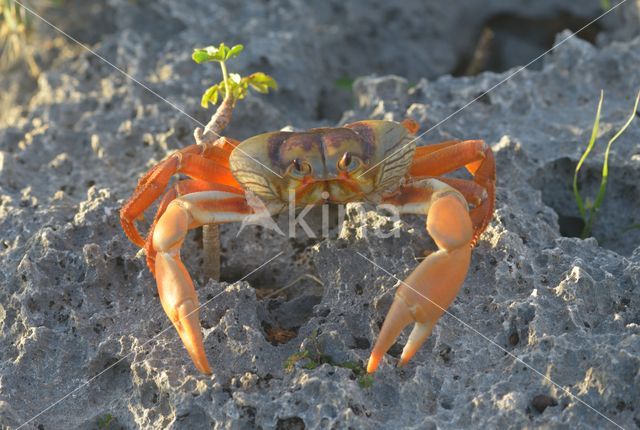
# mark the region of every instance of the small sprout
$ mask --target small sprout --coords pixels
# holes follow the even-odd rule
[[[307,370],[312,370],[320,366],[321,363],[313,361],[309,361],[308,363],[302,365],[303,368]]]
[[[338,89],[346,91],[351,91],[353,87],[355,80],[354,78],[347,77],[344,77],[337,79],[333,82]]]
[[[310,354],[308,350],[302,350],[304,351],[297,352],[288,357],[283,364],[285,371],[290,372],[294,370],[296,363],[302,360],[309,358]]]
[[[584,221],[586,227],[587,215],[584,202],[578,190],[578,174],[583,164],[593,148],[598,134],[602,106],[604,94],[602,90],[601,92],[600,99],[598,105],[590,139],[586,149],[578,163],[574,174],[573,183],[573,192],[580,214]]]
[[[113,416],[109,413],[106,414],[98,418],[98,428],[100,429],[104,429],[108,428],[109,425],[113,419]]]
[[[351,370],[354,376],[357,380],[360,387],[364,389],[371,387],[373,383],[373,375],[368,374],[365,368],[361,362],[350,361],[342,362],[337,362],[330,356],[324,353],[317,338],[317,331],[315,331],[308,337],[313,348],[306,348],[303,350],[295,353],[288,357],[283,364],[283,366],[286,372],[291,372],[295,369],[296,363],[301,362],[301,368],[308,370],[312,370],[323,364],[328,364],[335,367],[340,367]]]
[[[611,1],[609,0],[601,0],[601,8],[606,11],[610,9],[611,7]]]
[[[339,367],[341,367],[352,370],[355,372],[359,371],[359,370],[362,366],[361,367],[360,363],[353,361],[348,361],[339,364]]]
[[[367,389],[371,387],[373,385],[374,379],[372,374],[364,374],[358,378],[358,382],[361,388],[363,389]]]
[[[228,96],[232,97],[233,103],[237,101],[245,98],[250,88],[260,93],[266,94],[271,89],[277,89],[276,81],[272,77],[261,72],[257,72],[245,77],[235,73],[228,73],[226,65],[226,61],[237,57],[244,49],[243,45],[236,45],[230,48],[222,42],[218,47],[210,46],[203,48],[197,48],[193,50],[192,58],[196,63],[200,64],[208,62],[219,62],[224,80],[208,88],[203,94],[201,98],[201,106],[206,109],[210,103],[216,105],[219,99],[224,99]]]
[[[602,177],[599,190],[594,202],[588,198],[584,202],[578,188],[578,175],[584,163],[594,146],[599,129],[599,125],[604,94],[602,91],[598,105],[591,135],[589,142],[585,151],[581,157],[576,167],[573,180],[573,193],[581,216],[584,222],[584,227],[581,236],[584,239],[591,236],[594,219],[604,200],[608,178],[608,164],[610,152],[613,144],[625,131],[634,119],[640,102],[640,92],[638,93],[633,110],[627,121],[623,126],[609,141],[605,151],[604,160],[602,168]]]

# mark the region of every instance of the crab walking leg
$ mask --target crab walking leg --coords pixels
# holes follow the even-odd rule
[[[244,196],[222,191],[205,191],[186,195],[172,201],[158,221],[153,232],[152,245],[155,254],[155,273],[159,295],[164,310],[174,325],[197,369],[202,373],[210,374],[211,370],[205,354],[199,318],[199,303],[192,280],[180,258],[180,250],[188,230],[206,224],[241,221],[252,212],[248,205]]]
[[[176,182],[164,196],[160,202],[153,221],[149,229],[149,233],[146,239],[144,247],[146,254],[147,266],[155,277],[155,257],[156,253],[153,247],[153,232],[158,221],[164,213],[171,202],[175,199],[191,193],[207,191],[224,191],[241,195],[244,193],[242,190],[225,185],[190,179],[186,179]]]
[[[171,155],[147,172],[140,180],[133,194],[121,209],[120,214],[120,220],[126,235],[132,242],[140,247],[144,247],[144,240],[134,225],[134,221],[141,216],[146,209],[163,193],[173,175],[177,173],[182,173],[194,179],[223,184],[231,186],[239,187],[229,168],[219,164],[215,161],[195,152],[200,149],[205,155],[214,158],[213,151],[222,151],[217,148],[199,148],[195,145]]]
[[[473,173],[472,169],[477,168],[478,163],[482,162],[485,157],[488,147],[483,140],[468,140],[455,143],[451,142],[445,142],[441,148],[432,152],[427,152],[417,151],[410,169],[411,176],[422,176],[426,175],[435,176],[439,176],[457,169],[465,165],[471,165],[467,168]]]
[[[468,141],[449,141],[438,144],[417,148],[410,171],[411,175],[415,178],[436,176],[459,169],[464,166],[473,176],[473,182],[486,190],[486,198],[471,211],[471,215],[474,227],[474,238],[471,244],[475,245],[482,233],[486,228],[492,217],[495,204],[495,191],[496,171],[495,158],[491,147],[480,140],[470,140]],[[469,186],[464,185],[457,179],[443,178],[442,182],[448,183],[460,191],[466,198],[468,193],[473,193]]]
[[[436,179],[427,179],[402,188],[401,197],[396,197],[388,200],[399,207],[401,213],[427,214],[427,230],[440,249],[426,257],[398,288],[395,297],[370,356],[367,368],[368,373],[375,372],[383,356],[393,344],[398,336],[409,323],[416,322],[402,353],[400,365],[405,365],[427,339],[436,323],[456,296],[466,276],[471,256],[471,243],[473,236],[473,229],[466,202],[459,192]]]
[[[421,178],[412,178],[413,180],[436,179],[454,188],[461,193],[464,198],[467,202],[475,207],[483,203],[488,197],[487,190],[479,184],[471,180],[452,178],[448,178],[440,177],[436,178],[428,177],[423,177]]]

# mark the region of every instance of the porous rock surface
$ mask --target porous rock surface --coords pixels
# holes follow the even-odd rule
[[[371,384],[364,384],[346,363],[365,362],[393,296],[396,280],[363,258],[367,257],[402,280],[414,267],[425,249],[434,249],[418,216],[392,222],[369,206],[350,204],[343,223],[334,223],[329,239],[288,238],[257,227],[222,226],[224,282],[203,282],[199,236],[189,235],[182,254],[197,283],[206,351],[214,369],[211,378],[198,375],[163,312],[143,256],[124,238],[117,213],[142,173],[172,150],[192,143],[193,122],[91,54],[59,39],[49,41],[39,60],[50,66],[34,84],[17,71],[2,78],[2,88],[20,88],[3,94],[4,115],[0,132],[0,262],[0,426],[14,429],[62,399],[27,424],[26,428],[405,428],[537,427],[564,428],[634,428],[640,425],[640,230],[623,230],[627,225],[640,222],[640,126],[635,122],[612,151],[608,194],[591,239],[567,238],[559,233],[578,215],[570,191],[573,168],[589,137],[600,88],[606,92],[601,141],[584,168],[583,192],[596,193],[604,144],[625,121],[640,83],[640,44],[629,7],[625,27],[602,35],[599,47],[573,37],[545,59],[536,71],[523,71],[482,97],[518,69],[463,78],[435,77],[452,70],[473,44],[449,36],[476,32],[490,16],[512,13],[537,19],[565,10],[588,19],[601,2],[525,1],[452,2],[450,8],[420,8],[417,1],[398,11],[380,1],[373,7],[339,6],[340,2],[265,2],[242,6],[235,2],[135,2],[111,0],[92,9],[76,2],[66,18],[59,10],[50,12],[63,26],[103,56],[202,122],[207,114],[197,107],[198,94],[210,80],[212,69],[191,63],[190,48],[220,40],[245,42],[248,51],[233,65],[241,70],[262,70],[277,77],[282,90],[268,97],[250,97],[240,105],[228,134],[239,138],[288,125],[299,128],[337,123],[341,96],[326,80],[376,71],[403,75],[359,78],[354,85],[354,109],[343,114],[341,123],[365,118],[416,119],[425,131],[447,120],[423,137],[420,144],[453,138],[483,138],[496,152],[498,170],[497,209],[493,220],[474,252],[469,274],[457,298],[428,341],[405,369],[395,368],[406,334],[389,352]],[[297,352],[316,348],[331,360],[312,369],[303,359],[286,371],[285,361]],[[285,343],[273,342],[273,327],[295,335]],[[282,250],[282,254],[264,268],[245,276]],[[427,41],[414,37],[426,28],[434,34]],[[378,228],[396,237],[383,238],[371,233]],[[449,119],[450,115],[481,95],[477,101]],[[390,49],[389,42],[398,42],[405,51]],[[385,45],[379,51],[362,39]]]

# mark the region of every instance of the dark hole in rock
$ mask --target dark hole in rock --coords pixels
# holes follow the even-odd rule
[[[286,328],[275,326],[263,321],[262,326],[265,337],[272,345],[284,344],[290,341],[296,337],[299,327]]]
[[[564,12],[552,17],[541,18],[525,17],[512,14],[498,14],[487,20],[481,32],[478,36],[475,47],[469,51],[469,55],[462,59],[454,72],[454,76],[474,75],[486,71],[502,72],[517,66],[525,65],[554,46],[555,36],[566,28],[574,32],[580,30],[593,20],[577,16]],[[577,36],[594,44],[597,36],[602,29],[596,22],[580,31]],[[533,63],[528,69],[541,69],[543,64],[541,60]]]
[[[371,343],[370,342],[367,338],[355,337],[354,338],[354,347],[357,349],[362,349],[366,350],[370,348],[371,347]]]
[[[579,217],[572,216],[568,216],[558,213],[558,218],[560,233],[562,236],[569,237],[580,237],[582,233],[585,223],[583,219]]]
[[[274,345],[287,343],[296,337],[300,327],[310,320],[314,313],[314,307],[321,302],[321,296],[311,295],[301,295],[288,301],[274,300],[270,300],[258,309],[258,315],[262,321],[263,332],[267,340]]]
[[[402,353],[403,347],[405,347],[397,342],[395,342],[388,351],[388,354],[395,358],[399,359]]]
[[[353,404],[350,400],[349,405],[349,407],[353,412],[356,416],[361,416],[365,414],[366,412],[366,408],[363,406],[357,404]]]
[[[513,332],[509,337],[509,342],[511,346],[514,346],[518,344],[519,342],[519,336],[517,332]]]
[[[452,351],[451,347],[447,345],[443,345],[440,349],[439,351],[439,355],[442,359],[445,364],[450,362],[451,358],[451,351]]]
[[[600,246],[610,249],[622,255],[630,256],[640,242],[640,229],[629,227],[640,222],[640,171],[626,165],[618,165],[610,158],[608,181],[604,200],[592,223],[592,236],[596,238]],[[531,180],[532,185],[541,191],[544,204],[554,209],[559,216],[560,235],[577,238],[581,235],[583,223],[573,193],[573,176],[577,161],[564,157],[549,162],[541,168]],[[579,178],[579,190],[583,199],[593,201],[597,195],[600,186],[602,166],[602,155],[592,154],[593,162],[587,161],[582,167]]]
[[[256,427],[255,426],[255,420],[257,409],[251,406],[244,406],[240,408],[241,413],[240,420],[241,421],[246,422],[250,428]]]
[[[304,430],[306,427],[303,420],[299,417],[290,417],[286,418],[281,418],[277,420],[276,430]]]
[[[442,399],[440,403],[440,404],[443,409],[450,410],[454,407],[449,399]]]
[[[543,413],[547,407],[552,406],[557,406],[558,404],[556,400],[552,397],[544,394],[540,394],[535,396],[532,400],[531,404],[539,413]]]

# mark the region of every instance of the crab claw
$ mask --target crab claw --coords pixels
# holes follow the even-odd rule
[[[158,247],[155,259],[155,270],[159,295],[164,311],[172,322],[197,369],[202,373],[211,374],[211,370],[205,354],[199,319],[199,303],[193,283],[185,267],[179,257],[179,248],[189,224],[189,214],[178,205],[170,205],[166,212],[167,216],[162,218],[154,231],[154,245]]]
[[[159,253],[156,257],[156,269],[160,299],[164,310],[172,322],[197,369],[206,374],[211,374],[211,370],[205,354],[199,319],[199,302],[193,284],[189,278],[180,276],[171,276],[184,271],[184,265],[181,269],[172,258],[165,253]]]
[[[405,365],[427,339],[436,323],[456,296],[466,276],[471,256],[471,243],[473,236],[473,228],[466,204],[454,193],[447,193],[433,196],[428,212],[427,230],[440,249],[426,257],[398,288],[393,302],[384,322],[377,340],[371,353],[367,368],[368,373],[375,372],[383,356],[393,344],[398,336],[409,323],[416,322],[404,349],[399,364]]]

